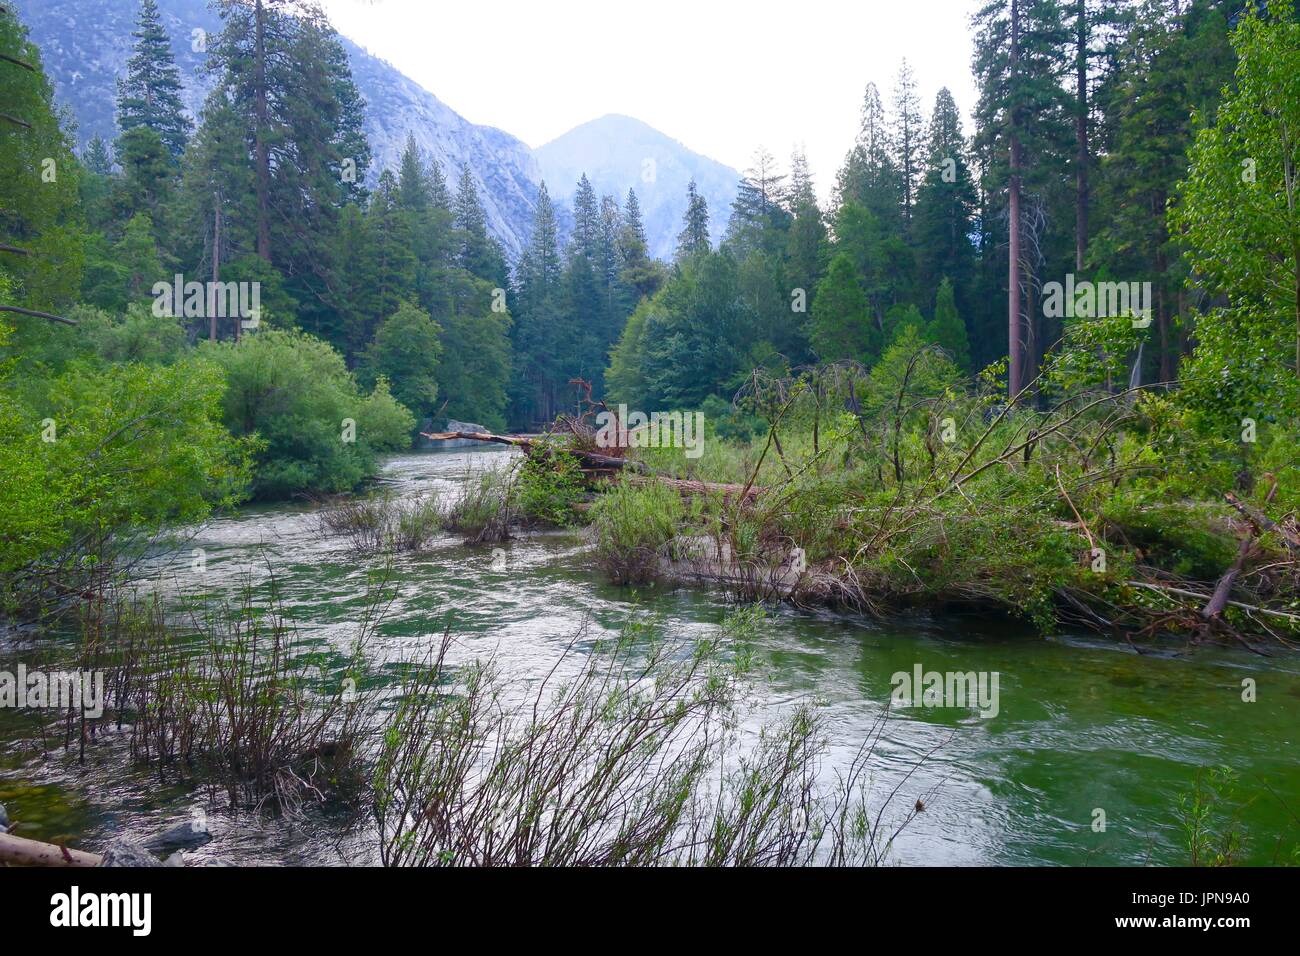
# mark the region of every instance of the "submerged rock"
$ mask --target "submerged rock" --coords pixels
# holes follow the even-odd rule
[[[164,865],[143,846],[125,839],[118,839],[109,844],[102,854],[101,867],[160,867]]]
[[[143,845],[152,852],[162,854],[185,849],[193,849],[211,842],[213,838],[205,821],[196,818],[178,823],[167,829],[144,840]]]

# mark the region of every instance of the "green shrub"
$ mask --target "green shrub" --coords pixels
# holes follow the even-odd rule
[[[258,460],[253,492],[258,498],[273,499],[309,492],[335,493],[351,490],[377,471],[377,454],[407,447],[414,423],[411,413],[393,399],[382,379],[368,398],[361,394],[341,355],[325,342],[302,333],[265,329],[235,342],[202,343],[199,351],[225,368],[227,383],[224,406],[226,424],[236,436],[258,436],[264,444]]]
[[[636,484],[623,481],[616,484],[597,501],[592,512],[596,559],[613,582],[621,584],[647,584],[658,577],[661,559],[673,556],[671,548],[679,529],[688,518],[688,509],[675,489],[655,483]]]
[[[585,480],[578,461],[574,456],[552,449],[544,449],[524,459],[515,477],[515,498],[520,512],[525,519],[535,523],[554,526],[566,526],[572,524],[576,517],[575,505],[584,497]]]

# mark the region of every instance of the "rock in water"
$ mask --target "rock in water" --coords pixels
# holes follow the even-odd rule
[[[446,431],[457,432],[486,433],[490,430],[479,424],[463,422],[448,419]]]
[[[162,867],[162,863],[141,845],[124,839],[119,839],[114,841],[103,851],[101,867]]]
[[[143,845],[154,853],[167,853],[184,849],[193,849],[204,845],[213,839],[205,821],[195,818],[195,819],[183,821],[145,840]]]

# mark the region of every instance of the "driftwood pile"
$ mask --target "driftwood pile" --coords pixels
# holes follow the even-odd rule
[[[678,479],[648,474],[643,463],[627,459],[627,445],[598,446],[597,431],[589,421],[597,411],[610,415],[617,425],[617,414],[603,402],[591,399],[591,385],[582,379],[570,382],[585,393],[580,403],[583,410],[578,415],[560,415],[550,433],[542,435],[505,434],[471,431],[421,432],[422,437],[435,441],[468,440],[507,445],[520,448],[527,455],[550,455],[557,449],[555,437],[563,437],[564,443],[560,450],[576,459],[590,484],[606,481],[626,471],[635,472],[636,476],[626,479],[633,483],[654,483],[673,488],[686,497],[717,494],[730,501],[739,500],[750,504],[764,489],[758,487]],[[625,428],[616,427],[610,432],[618,437],[630,434]]]

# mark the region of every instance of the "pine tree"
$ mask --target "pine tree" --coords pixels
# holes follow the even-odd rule
[[[399,201],[402,207],[412,212],[424,211],[432,207],[432,196],[429,178],[413,134],[409,133],[399,162],[398,181]]]
[[[600,207],[595,191],[587,177],[584,173],[578,182],[573,203],[574,226],[569,251],[571,256],[582,256],[592,261],[596,256],[600,230]]]
[[[905,225],[910,225],[917,184],[920,175],[923,152],[923,132],[916,78],[908,62],[904,58],[896,82],[893,100],[894,126],[893,138],[902,188],[902,208]]]
[[[778,172],[775,160],[767,150],[760,148],[755,154],[751,167],[747,169],[740,183],[732,207],[725,240],[736,255],[742,257],[753,249],[773,253],[784,244],[784,230],[788,228],[790,216],[784,206],[786,199],[783,184],[787,176]]]
[[[623,214],[623,220],[618,239],[619,253],[623,266],[620,282],[631,292],[634,301],[654,294],[663,283],[664,271],[661,264],[649,256],[647,240],[638,199],[634,190],[629,189]]]
[[[558,243],[558,229],[553,205],[544,182],[539,190],[530,240],[521,258],[517,271],[518,293],[518,313],[514,328],[514,419],[529,423],[551,421],[559,408],[559,393],[563,386],[564,358],[572,355],[577,346],[576,336],[563,310],[563,289],[564,275]]]
[[[871,316],[870,304],[859,282],[856,268],[849,256],[842,253],[833,258],[826,275],[819,285],[811,319],[810,339],[813,350],[822,362],[850,359],[867,362],[878,355],[881,347],[881,335]]]
[[[1056,0],[990,0],[973,18],[977,29],[975,67],[981,95],[976,113],[979,129],[977,141],[988,158],[984,171],[987,193],[1005,193],[1008,242],[1007,272],[1008,392],[1015,397],[1035,375],[1040,347],[1040,324],[1032,294],[1047,238],[1027,230],[1026,203],[1041,207],[1051,201],[1053,190],[1062,186],[1070,148],[1071,104],[1060,81],[1065,71],[1068,38]]]
[[[957,106],[950,92],[944,87],[937,95],[927,134],[925,172],[917,192],[912,237],[917,259],[918,285],[928,299],[944,276],[953,282],[958,300],[964,307],[970,300],[976,265],[976,250],[970,239],[975,229],[974,218],[977,199]]]
[[[109,146],[102,137],[96,134],[86,146],[83,158],[83,164],[88,171],[94,174],[102,176],[109,176],[112,172],[113,160]]]
[[[902,227],[903,191],[902,177],[893,158],[893,150],[885,112],[878,90],[874,83],[868,83],[864,95],[859,131],[855,143],[839,173],[836,188],[837,207],[854,202],[869,211],[888,230]]]
[[[185,148],[192,125],[185,115],[181,95],[182,85],[168,36],[163,27],[155,0],[141,0],[137,26],[132,35],[135,41],[133,54],[127,63],[125,77],[118,83],[117,124],[124,134],[137,127],[146,127],[156,132],[173,158],[179,157]]]
[[[468,165],[462,165],[453,209],[454,217],[456,260],[460,267],[476,277],[505,286],[505,269],[503,253],[487,232],[487,215]]]
[[[788,208],[793,218],[789,228],[784,258],[785,284],[791,296],[790,309],[794,310],[797,293],[801,290],[804,294],[805,321],[796,325],[807,325],[806,318],[815,306],[816,287],[825,271],[827,252],[827,228],[817,201],[806,158],[801,150],[796,150],[792,156]],[[796,362],[805,360],[810,356],[796,354],[787,356]],[[799,329],[801,340],[806,334],[806,329]]]
[[[114,205],[121,220],[129,219],[132,214],[142,212],[150,216],[157,231],[164,232],[167,225],[168,213],[178,180],[178,171],[174,160],[157,131],[148,126],[135,126],[118,140],[116,151],[123,174],[115,184]]]
[[[200,277],[221,282],[225,277],[224,270],[230,263],[255,255],[256,231],[256,211],[252,165],[249,161],[246,141],[247,123],[235,110],[224,90],[218,87],[209,97],[200,114],[200,123],[182,160],[181,188],[177,219],[186,226],[176,232],[178,258]],[[216,316],[212,316],[207,329],[194,330],[214,340],[222,333]]]
[[[958,311],[953,286],[950,280],[945,277],[940,284],[937,294],[933,320],[926,326],[926,338],[945,349],[959,367],[965,368],[969,366],[969,342],[966,327]]]
[[[345,355],[350,359],[360,354],[384,318],[397,312],[402,304],[410,298],[415,288],[417,263],[412,241],[411,222],[401,207],[397,179],[391,170],[385,170],[379,177],[366,214],[367,229],[374,251],[374,310],[363,325],[352,330]]]
[[[1169,382],[1175,379],[1178,356],[1187,343],[1178,341],[1177,317],[1185,311],[1187,267],[1181,246],[1171,241],[1164,213],[1176,184],[1184,175],[1195,128],[1191,109],[1206,123],[1212,119],[1222,90],[1231,80],[1235,59],[1230,43],[1227,15],[1234,8],[1217,0],[1195,0],[1179,15],[1162,0],[1148,0],[1141,8],[1117,55],[1118,68],[1110,72],[1093,97],[1103,114],[1098,130],[1105,150],[1090,194],[1101,215],[1090,217],[1096,225],[1089,240],[1089,266],[1121,278],[1151,278],[1154,283],[1154,339],[1147,355],[1154,355],[1156,381]]]
[[[1085,267],[1088,240],[1091,170],[1094,160],[1091,138],[1093,105],[1090,93],[1092,85],[1104,82],[1104,73],[1115,66],[1116,47],[1131,17],[1126,7],[1130,0],[1072,0],[1073,6],[1068,15],[1072,18],[1075,146],[1075,270],[1081,273]]]
[[[693,177],[688,184],[688,200],[683,229],[678,235],[676,256],[679,261],[711,249],[708,208],[705,198],[699,193]]]

